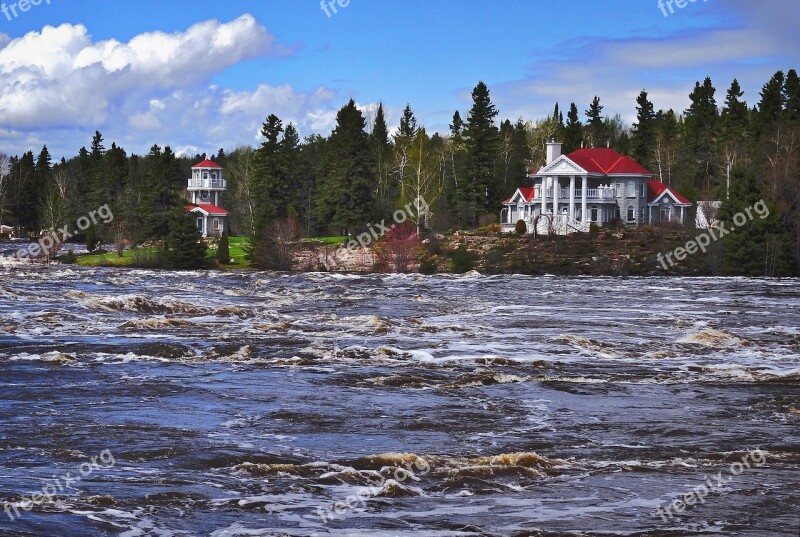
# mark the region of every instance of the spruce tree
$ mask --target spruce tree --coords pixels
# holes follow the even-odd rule
[[[749,115],[748,107],[746,102],[741,100],[744,94],[737,79],[734,79],[730,87],[727,92],[723,108],[721,112],[721,118],[724,135],[726,137],[736,136],[740,137],[744,136],[747,126]]]
[[[495,122],[498,111],[491,101],[489,89],[483,82],[479,82],[472,92],[473,105],[469,114],[465,129],[466,178],[459,186],[458,196],[459,204],[459,218],[462,224],[473,226],[478,224],[480,215],[487,212],[495,212],[499,203],[505,195],[495,173],[495,163],[498,154],[499,132]]]
[[[652,163],[655,138],[655,125],[656,115],[653,103],[648,98],[648,93],[643,89],[636,101],[637,103],[637,122],[633,125],[632,154],[633,158],[645,167],[649,167]]]
[[[368,134],[364,131],[366,123],[365,118],[357,107],[353,99],[338,112],[336,126],[328,142],[327,173],[320,185],[317,200],[318,213],[335,231],[349,233],[359,231],[372,222],[375,215],[372,193],[376,183],[374,168]]]
[[[216,259],[220,264],[225,265],[230,263],[229,237],[228,226],[226,222],[221,236],[219,242],[216,254]]]
[[[797,71],[792,69],[787,72],[784,89],[786,116],[790,121],[800,121],[800,77],[798,77]]]
[[[579,113],[576,104],[572,101],[567,117],[567,121],[565,127],[563,143],[564,143],[564,153],[567,154],[581,148],[583,137],[583,126],[579,118]]]
[[[196,225],[195,214],[187,213],[182,210],[173,211],[169,223],[169,232],[164,240],[163,257],[163,264],[165,268],[176,270],[190,270],[203,268],[207,265],[206,260],[206,248],[201,239],[201,235]]]
[[[586,139],[591,147],[605,147],[608,137],[605,128],[604,119],[602,113],[604,107],[600,103],[600,98],[596,95],[592,101],[588,110],[585,111],[587,119],[586,132]]]
[[[86,231],[86,238],[85,242],[87,250],[90,253],[94,252],[96,248],[97,244],[96,231],[94,223],[92,222]]]

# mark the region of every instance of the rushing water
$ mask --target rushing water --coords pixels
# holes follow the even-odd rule
[[[5,264],[0,285],[0,505],[0,536],[50,536],[477,535],[797,536],[800,523],[800,286],[797,280],[596,278],[228,273],[32,267]],[[662,518],[655,511],[710,482],[700,502]],[[26,498],[48,486],[53,500],[29,504]]]

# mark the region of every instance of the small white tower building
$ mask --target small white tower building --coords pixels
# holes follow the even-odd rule
[[[192,177],[188,179],[187,193],[191,204],[185,208],[189,212],[197,214],[197,226],[203,237],[214,236],[220,236],[227,225],[228,212],[220,206],[222,202],[222,195],[227,189],[226,181],[223,176],[223,170],[221,166],[209,159],[192,166]]]

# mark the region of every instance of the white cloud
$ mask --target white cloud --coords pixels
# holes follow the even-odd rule
[[[233,92],[208,83],[210,79],[242,61],[256,58],[291,54],[292,50],[275,43],[276,39],[250,15],[244,15],[225,24],[212,20],[197,23],[183,32],[172,33],[154,32],[139,34],[126,43],[110,40],[94,42],[85,26],[68,24],[50,26],[15,39],[0,33],[0,122],[13,136],[0,132],[0,140],[21,152],[29,149],[19,145],[47,138],[47,144],[71,155],[75,153],[75,131],[86,131],[86,144],[95,128],[103,131],[107,139],[135,144],[128,150],[140,151],[153,143],[155,135],[164,143],[187,148],[195,147],[198,142],[228,147],[233,143],[242,143],[242,125],[249,125],[247,139],[268,113],[282,114],[296,123],[318,124],[316,117],[326,112],[335,93],[323,87],[309,93],[297,92],[290,85],[272,86],[263,83],[254,92]]]
[[[645,88],[657,109],[673,109],[680,113],[690,105],[688,96],[696,81],[710,75],[717,90],[716,98],[721,106],[732,79],[737,77],[746,93],[745,98],[751,106],[757,103],[761,86],[779,69],[797,68],[796,60],[800,55],[800,35],[796,31],[796,22],[800,16],[800,2],[783,2],[781,9],[775,9],[771,2],[757,3],[742,0],[704,4],[703,12],[680,11],[670,17],[713,16],[713,21],[726,20],[725,26],[700,27],[690,31],[668,32],[670,19],[660,19],[658,29],[646,33],[651,37],[605,38],[577,38],[556,45],[559,61],[541,60],[531,66],[530,76],[525,79],[492,84],[493,96],[504,118],[540,118],[551,113],[554,103],[558,101],[565,116],[570,102],[576,102],[582,121],[584,112],[594,95],[600,96],[606,114],[620,113],[629,124],[635,120],[635,100],[641,90]],[[700,25],[707,24],[704,17]]]

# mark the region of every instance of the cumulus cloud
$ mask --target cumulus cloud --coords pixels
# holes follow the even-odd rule
[[[328,112],[327,102],[334,97],[333,92],[323,87],[307,93],[296,91],[289,85],[271,86],[264,83],[252,92],[236,92],[208,84],[210,79],[242,61],[258,58],[288,56],[294,49],[276,43],[276,39],[249,14],[227,23],[209,19],[177,33],[149,32],[136,36],[126,43],[115,40],[94,41],[85,26],[68,24],[49,26],[16,39],[0,34],[0,122],[6,129],[0,140],[14,146],[48,137],[50,145],[58,145],[58,138],[74,141],[74,131],[104,130],[106,137],[135,144],[138,150],[157,139],[189,148],[200,141],[225,147],[242,138],[240,130],[243,125],[250,127],[247,143],[267,113],[281,113],[294,122],[320,126],[319,118]],[[62,147],[70,155],[78,148]]]

